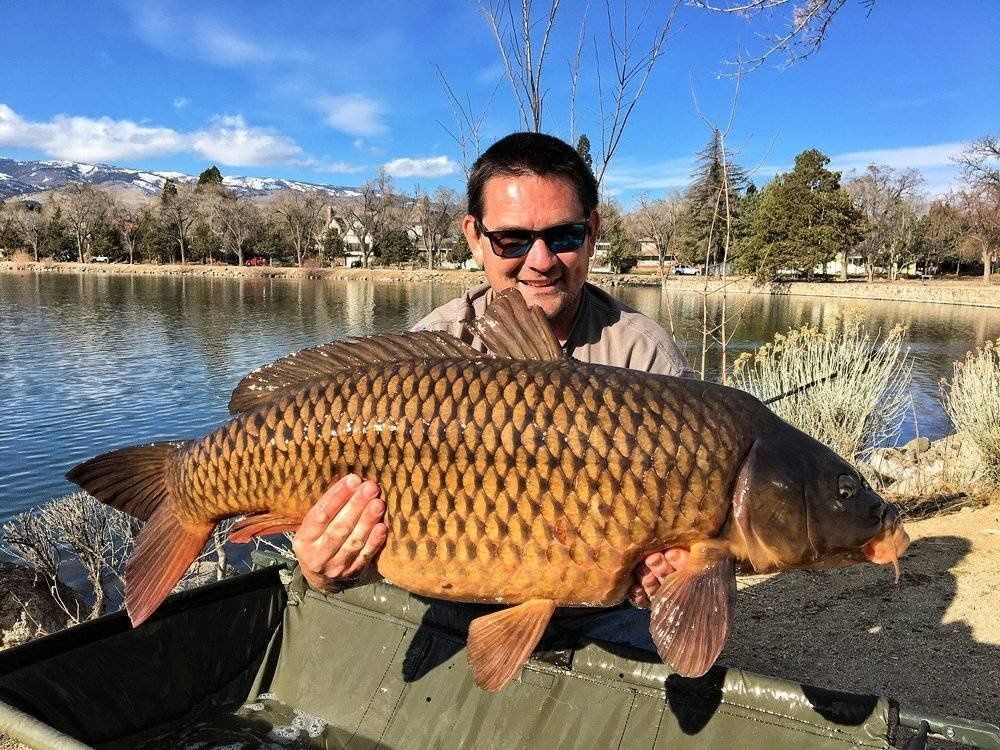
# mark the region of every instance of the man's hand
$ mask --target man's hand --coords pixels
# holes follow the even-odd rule
[[[662,552],[649,555],[638,565],[634,574],[634,584],[627,595],[629,599],[635,607],[648,608],[652,597],[658,589],[663,579],[686,566],[689,555],[689,550],[681,548],[670,548]]]
[[[313,589],[327,592],[337,580],[355,577],[366,567],[383,547],[387,536],[387,527],[382,521],[385,510],[378,485],[369,481],[363,482],[357,475],[351,474],[341,479],[328,489],[306,514],[292,541],[292,547],[305,580]]]

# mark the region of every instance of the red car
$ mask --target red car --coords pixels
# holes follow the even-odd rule
[[[253,257],[246,260],[245,263],[246,266],[263,266],[268,264],[267,258],[261,257]]]

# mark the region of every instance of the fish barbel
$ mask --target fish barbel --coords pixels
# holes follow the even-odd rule
[[[104,454],[73,468],[67,476],[100,500],[146,521],[126,570],[126,607],[135,626],[148,618],[194,561],[220,519],[248,515],[231,534],[236,541],[297,528],[304,514],[333,482],[351,472],[380,484],[389,534],[376,568],[387,580],[417,594],[464,602],[494,602],[515,605],[472,622],[467,652],[477,685],[496,691],[514,677],[535,646],[557,605],[608,607],[623,601],[635,567],[646,554],[672,546],[690,549],[689,564],[666,579],[652,599],[651,634],[661,656],[683,675],[702,675],[716,659],[728,634],[734,604],[736,562],[763,571],[843,565],[862,560],[895,563],[908,542],[895,509],[878,497],[852,467],[822,444],[784,422],[749,394],[713,383],[577,362],[564,355],[539,308],[528,309],[516,289],[501,293],[472,328],[491,352],[486,355],[445,334],[426,332],[379,336],[334,343],[290,355],[245,377],[229,404],[236,417],[202,439],[131,447]]]

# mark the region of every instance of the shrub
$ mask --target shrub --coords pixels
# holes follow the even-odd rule
[[[1000,337],[967,354],[964,361],[954,363],[952,380],[941,380],[945,408],[956,429],[966,435],[974,442],[981,452],[986,475],[993,483],[1000,484]]]
[[[732,384],[764,400],[787,394],[769,405],[779,416],[824,443],[849,460],[855,461],[873,448],[896,437],[906,412],[911,367],[908,348],[904,347],[905,327],[896,325],[882,337],[866,328],[861,310],[850,310],[837,316],[824,331],[808,325],[781,333],[755,351],[741,354],[733,364]]]
[[[24,250],[19,250],[14,252],[11,260],[16,270],[24,270],[28,268],[32,261],[32,256]]]

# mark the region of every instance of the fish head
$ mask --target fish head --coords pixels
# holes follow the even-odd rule
[[[747,558],[757,572],[802,568],[838,567],[867,560],[882,564],[893,563],[898,579],[898,558],[910,543],[896,506],[884,500],[851,465],[826,446],[800,431],[790,428],[756,441],[740,468],[734,488],[733,515]]]

